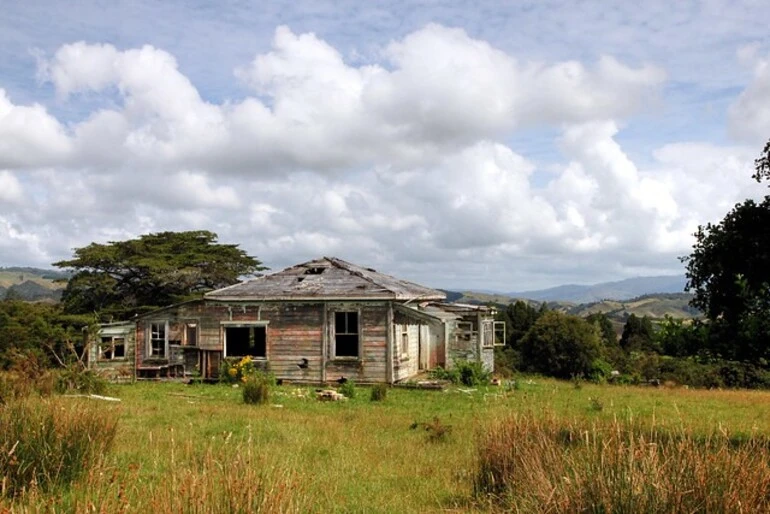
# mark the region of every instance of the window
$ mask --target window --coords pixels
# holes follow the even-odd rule
[[[409,329],[408,325],[400,325],[401,329],[401,352],[402,356],[407,356],[409,352]]]
[[[266,326],[263,325],[259,326],[225,326],[225,348],[226,356],[231,357],[243,357],[248,356],[258,358],[266,358]]]
[[[359,314],[355,311],[348,311],[344,312],[334,312],[334,327],[335,357],[352,358],[359,358]]]
[[[164,321],[159,323],[150,323],[150,334],[149,357],[166,358],[166,325]]]
[[[100,353],[99,360],[111,360],[124,359],[126,355],[125,342],[124,337],[106,336],[101,338]]]
[[[186,345],[191,346],[198,346],[198,337],[197,324],[193,323],[188,323],[186,326],[186,330],[185,337]]]

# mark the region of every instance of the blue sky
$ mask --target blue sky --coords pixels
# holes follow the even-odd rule
[[[277,268],[323,255],[333,255],[434,286],[512,290],[682,272],[677,256],[688,253],[696,225],[720,219],[734,202],[765,194],[766,188],[749,180],[753,160],[770,134],[770,5],[762,1],[600,2],[148,2],[28,2],[5,4],[0,27],[0,265],[43,265],[68,256],[74,247],[163,230],[210,229]]]

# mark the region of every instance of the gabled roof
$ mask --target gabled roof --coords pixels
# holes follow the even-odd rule
[[[349,300],[353,299],[418,300],[441,300],[446,298],[443,292],[400,279],[332,257],[324,257],[290,267],[276,273],[253,279],[204,294],[206,299],[239,301],[256,300],[287,300],[318,299]]]

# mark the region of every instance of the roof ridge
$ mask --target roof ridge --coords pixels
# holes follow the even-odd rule
[[[362,272],[355,268],[366,269],[335,257],[324,257],[322,258],[329,260],[334,265],[352,274],[361,278],[366,281],[371,283],[380,288],[397,295],[398,293],[392,289],[378,282],[371,277],[365,276]],[[380,273],[373,270],[371,271],[375,273]]]

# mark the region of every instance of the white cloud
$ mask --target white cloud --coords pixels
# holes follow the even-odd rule
[[[23,189],[20,183],[14,174],[6,170],[0,170],[0,206],[4,203],[12,204],[16,204],[20,203],[23,197]]]
[[[729,112],[730,131],[736,138],[758,146],[766,142],[770,137],[770,95],[770,56],[762,58],[757,57],[757,46],[745,48],[738,54],[742,62],[753,64],[753,79],[731,106]]]

